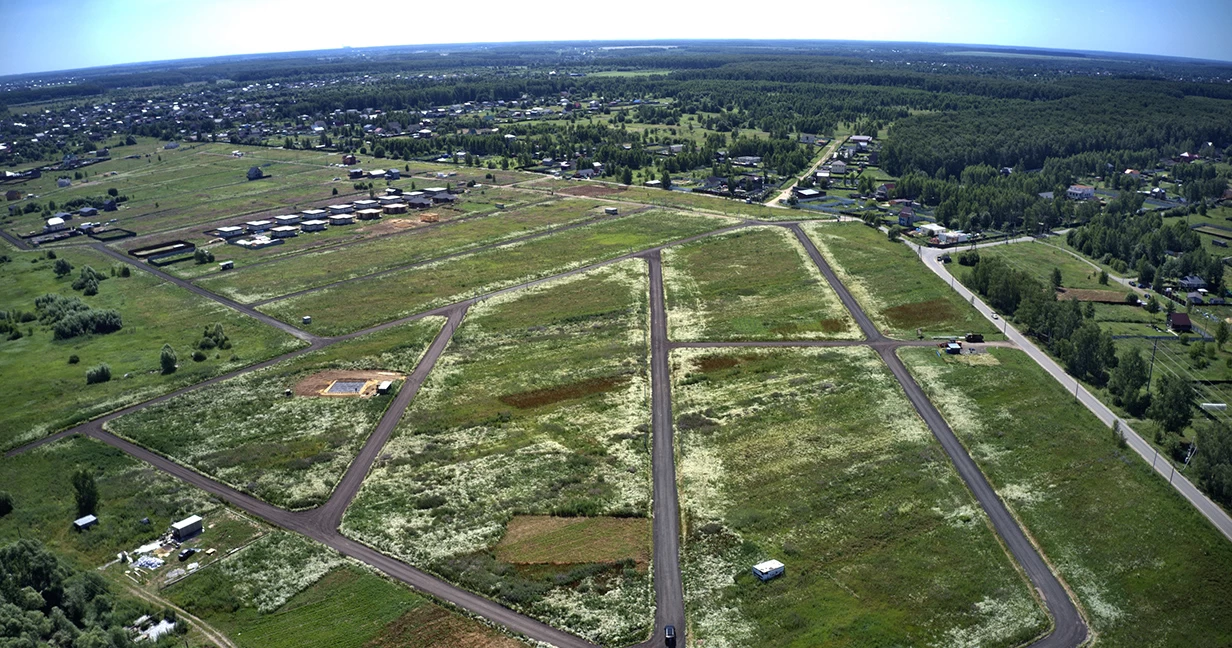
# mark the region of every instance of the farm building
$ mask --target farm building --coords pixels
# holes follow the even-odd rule
[[[328,212],[322,209],[306,209],[301,212],[302,217],[305,219],[317,219],[324,218]]]
[[[386,180],[396,180],[400,179],[400,171],[396,169],[389,169],[384,173]]]
[[[365,173],[363,169],[350,169],[348,172],[348,179],[361,179],[365,177]]]
[[[264,174],[260,167],[254,166],[248,170],[247,175],[247,179],[250,181],[261,179],[264,177]]]
[[[401,196],[397,195],[389,194],[391,195],[385,195],[378,198],[377,201],[380,205],[385,205],[402,202]]]
[[[298,235],[298,228],[291,225],[283,225],[272,228],[270,231],[273,238],[290,238]]]
[[[349,214],[334,214],[330,215],[328,221],[330,225],[346,225],[353,224],[355,221],[354,217],[348,213]]]
[[[81,217],[86,218],[94,217],[98,215],[98,210],[92,206],[88,206],[80,209],[78,213]]]
[[[245,231],[244,227],[236,226],[223,226],[217,228],[216,231],[221,238],[228,239],[237,237],[243,235]]]
[[[267,220],[258,220],[254,221],[245,222],[245,226],[248,232],[262,232],[268,230],[273,225],[271,221]]]
[[[375,220],[381,218],[383,212],[379,209],[371,208],[369,209],[362,209],[357,211],[356,215],[359,220]]]
[[[771,559],[753,566],[752,571],[753,575],[764,581],[770,580],[783,574],[785,569],[784,563]]]
[[[324,231],[327,225],[326,221],[317,219],[304,221],[301,225],[301,229],[305,232]]]
[[[275,223],[278,225],[291,225],[298,224],[303,218],[299,215],[281,215],[274,218]]]
[[[73,524],[74,529],[78,531],[83,531],[97,525],[98,521],[97,517],[94,515],[87,515],[74,521]]]
[[[174,540],[181,541],[190,538],[204,530],[202,524],[203,520],[199,515],[194,515],[174,523],[171,526],[171,533]]]
[[[385,204],[382,208],[385,214],[403,214],[407,212],[407,204],[400,202]]]
[[[327,209],[331,215],[344,214],[352,213],[355,210],[351,204],[341,204],[337,205],[330,205]]]
[[[800,201],[816,200],[824,196],[824,193],[818,190],[810,188],[793,188],[797,198]]]
[[[385,176],[386,171],[383,169],[375,169],[368,172],[367,171],[367,175],[371,178],[381,178]]]
[[[67,229],[64,219],[59,217],[52,217],[47,220],[44,228],[44,232],[51,232],[62,231]]]
[[[106,199],[103,204],[103,211],[108,212],[113,212],[117,210],[118,205],[115,199]]]
[[[353,206],[356,211],[375,208],[379,205],[378,201],[369,199],[364,199],[360,200],[354,201]]]
[[[1171,313],[1167,315],[1167,321],[1169,329],[1175,332],[1192,332],[1192,324],[1188,313]]]

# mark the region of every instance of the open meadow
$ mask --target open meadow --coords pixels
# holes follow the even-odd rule
[[[75,248],[49,252],[6,252],[10,261],[0,263],[0,303],[6,318],[0,322],[15,327],[0,340],[0,387],[6,395],[5,407],[0,408],[0,448],[9,448],[119,408],[299,348],[304,343],[289,335],[88,248]],[[179,363],[173,373],[162,373],[159,353],[164,344],[172,346]],[[111,310],[118,313],[122,327],[109,333],[104,321],[85,314]],[[73,290],[88,267],[102,277],[94,280],[98,294],[88,295],[88,286]],[[87,385],[87,370],[105,364],[109,367],[111,379]],[[204,343],[203,332],[220,331],[226,344]],[[72,270],[58,278],[55,268],[64,261]]]
[[[1226,647],[1232,640],[1232,544],[1130,449],[1118,448],[1111,431],[1021,351],[994,348],[977,363],[938,354],[929,349],[904,349],[899,353],[1011,511],[1015,513],[1083,608],[1100,646]]]
[[[921,329],[924,336],[959,336],[969,333],[981,333],[994,339],[1000,336],[991,324],[926,267],[906,245],[889,241],[884,233],[858,223],[840,224],[813,224],[803,226],[806,232],[840,279],[883,334],[903,339],[917,338],[917,329]]]
[[[285,321],[298,321],[303,314],[313,316],[312,331],[324,334],[342,334],[525,282],[731,225],[731,221],[725,218],[654,210],[601,222],[549,236],[478,252],[464,256],[264,304],[259,309]]]
[[[648,567],[650,540],[650,479],[647,270],[643,260],[627,260],[594,271],[493,298],[473,306],[343,518],[343,533],[541,620],[606,645],[625,645],[645,638],[653,619],[653,597]]]
[[[177,397],[108,422],[107,429],[230,485],[283,508],[304,509],[326,502],[336,484],[393,399],[396,388],[387,395],[371,394],[369,384],[363,397],[327,394],[334,381],[363,383],[388,379],[398,385],[413,369],[443,323],[443,318],[428,318],[350,340]]]
[[[663,251],[663,266],[669,338],[679,341],[726,340],[856,339],[860,334],[854,322],[792,232],[782,227],[759,227],[708,238]]]
[[[1048,629],[1047,619],[927,426],[920,420],[881,360],[868,348],[798,350],[684,349],[673,352],[678,475],[683,522],[682,574],[691,636],[708,646],[780,645],[785,646],[947,645],[1016,646]],[[763,583],[749,573],[751,565],[774,558],[786,564],[785,575]]]
[[[981,259],[985,256],[1004,259],[1011,267],[1029,274],[1045,286],[1050,285],[1051,277],[1054,269],[1060,269],[1062,277],[1061,287],[1084,290],[1111,290],[1123,294],[1130,290],[1111,281],[1107,284],[1100,284],[1098,280],[1100,270],[1067,251],[1042,242],[1024,242],[978,249]]]

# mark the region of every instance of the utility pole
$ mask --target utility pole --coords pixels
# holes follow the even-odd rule
[[[1153,367],[1158,343],[1158,339],[1153,340],[1153,346],[1152,350],[1151,361],[1148,373],[1148,381],[1147,390],[1149,395],[1153,373]]]

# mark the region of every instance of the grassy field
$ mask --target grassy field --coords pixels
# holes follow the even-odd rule
[[[1115,290],[1123,294],[1129,290],[1111,281],[1106,286],[1098,283],[1099,270],[1072,255],[1068,252],[1042,243],[1017,243],[1008,245],[981,248],[979,252],[982,258],[985,256],[1002,258],[1012,267],[1030,274],[1046,286],[1050,284],[1052,271],[1056,268],[1060,269],[1062,274],[1062,286],[1066,288],[1103,290]]]
[[[699,645],[854,646],[933,645],[1015,646],[1045,631],[1048,621],[925,424],[917,417],[882,361],[869,349],[851,348],[795,350],[685,349],[672,353],[680,492],[684,520],[683,577],[690,633]],[[751,565],[771,557],[786,563],[786,575],[763,584],[748,572]]]
[[[356,277],[507,239],[542,229],[599,216],[602,212],[594,212],[597,202],[562,200],[417,231],[411,231],[334,250],[327,250],[274,261],[255,267],[217,273],[200,281],[200,286],[246,303],[267,299],[345,279]]]
[[[991,338],[1000,337],[995,328],[973,308],[954,293],[946,283],[925,267],[907,246],[889,241],[884,233],[859,224],[809,224],[805,230],[836,273],[882,333],[899,338],[915,338],[917,328],[922,329],[925,337],[936,335],[962,335],[969,332],[982,333]]]
[[[1006,503],[1016,513],[1083,606],[1102,646],[1224,647],[1232,642],[1232,545],[1130,450],[1117,448],[1110,431],[1024,354],[1015,350],[991,349],[992,364],[968,365],[925,349],[905,349],[900,353]]]
[[[48,293],[78,297],[91,308],[116,310],[122,316],[123,328],[114,332],[55,340],[50,326],[35,321],[19,324],[21,339],[0,341],[0,388],[5,395],[0,412],[0,449],[7,448],[119,408],[294,349],[303,343],[287,334],[133,268],[130,277],[109,276],[113,268],[126,267],[91,249],[60,249],[57,260],[68,260],[75,270],[69,275],[58,279],[52,269],[56,261],[46,258],[44,252],[8,252],[13,261],[0,264],[0,303],[5,311],[37,314],[35,299]],[[190,358],[205,329],[221,323],[231,346],[226,349],[211,349],[200,362]],[[97,296],[86,296],[70,287],[86,265],[109,277],[99,283]],[[169,343],[178,354],[179,369],[167,376],[159,373],[160,348]],[[86,385],[86,369],[104,363],[110,366],[113,378],[108,382]]]
[[[527,242],[479,252],[463,257],[269,303],[260,309],[284,321],[298,321],[301,315],[313,316],[312,331],[323,334],[345,333],[495,290],[722,227],[731,223],[718,217],[652,211],[595,224]]]
[[[15,457],[0,458],[0,488],[13,496],[14,510],[0,519],[0,546],[25,536],[37,538],[58,554],[67,557],[84,569],[92,569],[113,558],[118,551],[132,549],[153,539],[165,531],[173,521],[214,508],[205,493],[171,478],[115,449],[89,438],[75,438],[58,442]],[[87,469],[94,475],[99,490],[98,525],[85,533],[74,532],[71,522],[77,518],[71,475],[79,468]],[[138,522],[147,516],[152,521],[148,526]]]
[[[612,562],[631,559],[644,568],[652,559],[651,522],[648,518],[580,517],[558,517],[539,515],[514,516],[506,526],[506,533],[494,548],[496,560],[511,564],[561,564],[599,562]]]
[[[586,182],[552,179],[546,179],[523,185],[529,189],[568,194],[572,192],[594,190],[587,187],[609,190],[602,197],[609,200],[689,210],[693,209],[724,214],[735,217],[773,221],[806,219],[814,216],[805,211],[774,208],[758,204],[747,204],[741,201],[692,192],[668,191],[662,189],[639,186],[625,186],[612,183]]]
[[[669,336],[675,340],[742,340],[858,338],[861,332],[793,234],[782,227],[761,227],[705,239],[665,251],[663,267],[668,313]]]
[[[645,638],[652,620],[651,580],[634,558],[603,561],[601,551],[578,563],[526,564],[503,562],[510,545],[496,549],[514,515],[644,518],[650,513],[647,274],[644,260],[629,261],[482,302],[472,308],[344,517],[342,529],[348,535],[549,623],[602,643],[622,645]],[[542,550],[543,536],[516,549],[522,556]]]
[[[430,318],[345,342],[166,401],[106,423],[109,430],[213,477],[283,508],[303,509],[324,503],[394,396],[352,397],[284,396],[284,391],[313,374],[327,369],[380,370],[409,375],[441,326],[443,318]]]

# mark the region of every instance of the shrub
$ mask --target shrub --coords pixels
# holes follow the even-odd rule
[[[114,310],[88,309],[84,311],[74,312],[53,325],[53,339],[68,339],[86,334],[105,334],[119,330],[123,327],[121,315]]]
[[[196,264],[200,265],[213,262],[215,258],[214,254],[210,251],[199,247],[194,253],[194,260]]]
[[[161,370],[164,375],[172,373],[176,371],[178,360],[177,356],[173,348],[168,344],[164,344],[160,353],[160,362]]]
[[[78,364],[80,360],[79,356],[75,354],[69,356],[68,363],[71,364]]]
[[[0,491],[0,517],[5,516],[13,510],[13,499],[11,494],[5,491]]]
[[[53,271],[57,277],[62,277],[71,273],[73,268],[71,264],[65,259],[57,259],[53,267]]]
[[[192,359],[197,362],[202,362],[207,358],[206,354],[200,350],[195,350],[192,355]]]
[[[110,381],[111,377],[111,371],[109,365],[103,363],[86,371],[86,380],[87,384],[92,384],[106,382]]]

